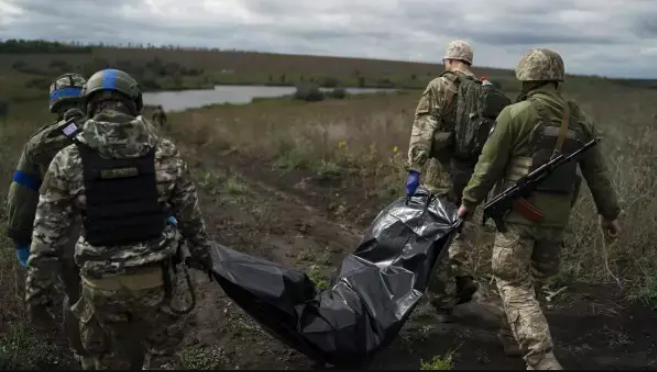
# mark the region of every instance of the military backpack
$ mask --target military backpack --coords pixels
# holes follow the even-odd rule
[[[488,137],[494,126],[497,117],[502,110],[512,102],[502,91],[489,82],[483,82],[471,77],[453,74],[451,75],[457,87],[455,111],[453,117],[455,121],[454,133],[455,137],[453,156],[469,162],[476,162]]]

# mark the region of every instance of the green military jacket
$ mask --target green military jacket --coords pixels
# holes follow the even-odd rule
[[[14,173],[7,198],[8,210],[8,236],[22,246],[29,246],[31,240],[34,220],[39,197],[39,189],[44,176],[53,158],[59,151],[72,143],[58,128],[64,121],[60,121],[55,123],[44,126],[28,140],[24,147],[17,167]]]
[[[483,201],[487,194],[496,184],[502,188],[509,187],[510,181],[504,182],[514,159],[533,156],[531,138],[533,131],[540,119],[539,113],[529,101],[525,100],[506,107],[497,118],[497,122],[484,147],[471,179],[463,194],[463,204],[471,210]],[[600,215],[611,220],[616,219],[620,212],[618,201],[599,146],[595,146],[581,156],[578,166],[583,177],[587,182]],[[567,195],[536,192],[527,200],[536,208],[544,213],[544,219],[539,225],[549,227],[565,227],[568,221],[574,195]],[[552,122],[561,121],[564,109],[568,103],[554,87],[543,87],[528,93],[527,98],[533,97],[539,101]],[[584,114],[578,106],[571,102],[571,115],[578,120],[571,120],[568,127],[579,126],[576,130],[588,141],[596,137],[597,133],[592,120]],[[535,224],[516,211],[512,211],[507,217],[507,222],[529,225]]]

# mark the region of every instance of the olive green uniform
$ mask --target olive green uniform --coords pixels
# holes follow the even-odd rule
[[[558,365],[553,353],[553,345],[548,325],[535,296],[535,282],[557,273],[559,268],[559,255],[563,242],[564,230],[569,220],[576,184],[565,179],[560,181],[562,186],[571,187],[571,193],[536,192],[526,200],[537,209],[544,213],[544,219],[538,223],[532,222],[515,209],[506,218],[507,232],[496,234],[492,262],[493,270],[508,322],[528,365],[532,369],[542,369]],[[480,204],[497,182],[502,190],[524,175],[528,173],[538,150],[535,138],[540,137],[537,123],[544,123],[555,132],[561,128],[564,116],[568,117],[568,136],[577,137],[582,144],[598,136],[591,120],[573,103],[568,103],[554,87],[545,85],[531,91],[520,101],[508,107],[498,116],[497,123],[484,147],[471,179],[464,191],[462,203],[469,210]],[[593,147],[581,157],[578,163],[582,174],[590,189],[599,212],[606,219],[614,221],[621,211],[599,147]]]

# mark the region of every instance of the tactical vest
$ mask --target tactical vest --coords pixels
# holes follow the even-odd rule
[[[104,159],[97,152],[85,145],[78,143],[78,147],[82,161],[86,200],[86,209],[83,220],[86,240],[93,246],[114,246],[138,244],[161,237],[165,226],[164,205],[158,202],[158,193],[156,183],[155,160],[155,148],[141,158],[115,159]]]
[[[580,128],[577,117],[571,112],[575,111],[570,102],[566,103],[564,112],[560,121],[552,120],[542,102],[534,97],[527,99],[539,115],[539,122],[533,129],[530,140],[530,146],[532,153],[530,157],[516,157],[512,159],[505,178],[506,182],[514,182],[548,162],[552,158],[560,153],[567,155],[578,149],[584,141],[584,136]],[[540,192],[566,195],[572,193],[578,180],[577,169],[578,162],[570,162],[556,170],[540,184],[536,191]]]

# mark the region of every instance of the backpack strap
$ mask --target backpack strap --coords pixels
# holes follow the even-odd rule
[[[558,156],[561,152],[562,147],[568,132],[569,125],[571,113],[571,108],[568,102],[564,101],[564,111],[562,115],[561,125],[559,130],[559,134],[554,148],[553,157]],[[543,105],[538,102],[535,98],[531,97],[528,100],[532,106],[536,109],[542,121],[547,124],[550,122],[550,118],[548,114]]]
[[[451,89],[446,91],[445,100],[451,109],[454,99],[454,95],[455,96],[457,92],[461,82],[461,77],[457,74],[451,71],[447,70],[439,75],[439,77],[445,77],[456,85],[456,90],[451,90]]]
[[[570,117],[571,116],[570,111],[570,105],[564,99],[564,111],[562,115],[562,119],[558,137],[556,145],[554,150],[553,157],[558,156],[561,152],[564,140],[568,132]]]

